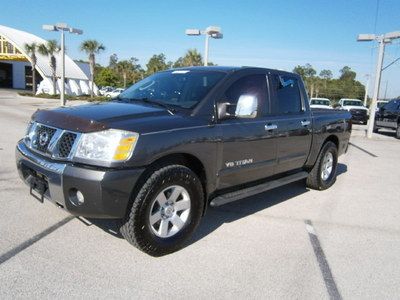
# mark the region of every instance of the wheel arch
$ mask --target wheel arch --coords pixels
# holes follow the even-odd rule
[[[178,153],[172,153],[159,157],[150,163],[146,168],[139,178],[134,187],[131,194],[131,198],[130,203],[127,208],[127,212],[137,194],[150,176],[157,170],[164,167],[168,165],[172,165],[176,164],[186,166],[191,170],[199,177],[203,190],[205,202],[204,205],[204,214],[206,209],[207,203],[207,197],[208,193],[207,184],[207,177],[204,165],[202,161],[197,157],[191,154],[187,153],[180,152]]]

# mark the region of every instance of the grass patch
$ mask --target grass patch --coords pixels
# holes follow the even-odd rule
[[[108,98],[104,96],[95,96],[92,98],[88,95],[73,96],[69,95],[65,95],[65,99],[69,101],[79,100],[91,102],[98,101],[102,102],[111,100]],[[53,99],[60,99],[60,95],[52,95],[44,93],[36,95],[34,95],[30,92],[19,92],[18,94],[21,96],[26,96],[38,98]]]

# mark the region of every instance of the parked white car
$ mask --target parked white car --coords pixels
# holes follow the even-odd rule
[[[313,108],[331,109],[332,109],[331,101],[329,99],[325,98],[311,98],[310,101],[310,107]]]
[[[101,95],[105,95],[105,94],[113,91],[114,89],[113,87],[109,86],[106,86],[102,87],[99,91],[99,92]]]
[[[110,98],[114,98],[120,95],[125,89],[121,88],[118,88],[110,92],[108,92],[104,94],[105,96]]]
[[[354,121],[359,122],[363,124],[367,124],[369,111],[368,108],[363,105],[363,101],[362,101],[358,99],[340,99],[338,105],[339,103],[340,109],[347,110],[351,113],[353,122]]]

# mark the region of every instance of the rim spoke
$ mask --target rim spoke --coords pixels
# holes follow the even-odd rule
[[[172,224],[178,228],[179,229],[181,229],[185,223],[182,220],[178,215],[175,215],[171,220]]]
[[[157,196],[156,201],[161,205],[159,206],[163,206],[167,201],[167,198],[166,198],[164,193],[162,192]]]
[[[168,230],[169,221],[167,220],[162,220],[160,224],[159,231],[160,236],[165,237],[163,236],[167,236]]]
[[[190,208],[190,200],[186,199],[182,200],[181,200],[175,203],[174,207],[176,211],[180,211],[185,210]]]
[[[182,188],[180,187],[174,187],[174,188],[168,200],[173,201],[171,202],[175,202],[177,200],[181,193],[182,192]]]
[[[150,224],[153,225],[157,222],[162,218],[161,215],[160,209],[159,211],[158,211],[152,215],[150,217]]]

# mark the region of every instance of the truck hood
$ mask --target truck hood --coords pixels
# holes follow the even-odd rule
[[[365,110],[368,111],[368,108],[361,106],[342,106],[342,108],[346,110],[355,109]]]
[[[139,103],[137,104],[114,102],[109,102],[105,103],[96,103],[70,107],[64,107],[48,110],[38,110],[32,117],[33,120],[43,124],[50,125],[59,128],[80,132],[89,132],[103,130],[109,128],[115,128],[114,125],[122,123],[125,121],[133,122],[137,122],[140,120],[157,118],[165,116],[171,116],[171,113],[165,109]]]
[[[314,104],[310,105],[311,108],[324,109],[332,109],[332,107],[327,105],[323,105]]]

